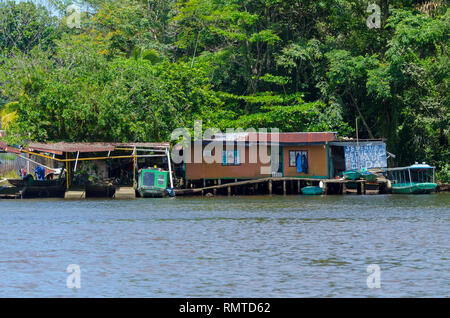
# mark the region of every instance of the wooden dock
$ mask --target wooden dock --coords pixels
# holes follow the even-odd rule
[[[278,194],[301,194],[301,188],[310,185],[318,185],[322,183],[324,194],[351,194],[349,193],[366,194],[367,192],[374,193],[382,193],[385,186],[385,180],[381,180],[376,183],[369,184],[376,190],[368,190],[366,180],[325,179],[309,178],[281,177],[269,177],[265,178],[237,181],[196,188],[179,189],[175,189],[176,196],[203,195],[228,195],[269,194],[267,195]]]
[[[131,199],[135,199],[136,197],[136,193],[134,188],[132,187],[119,187],[121,188],[117,188],[113,197],[115,199],[127,199],[125,200]]]

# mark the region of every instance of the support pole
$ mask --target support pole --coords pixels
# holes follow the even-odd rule
[[[74,171],[75,173],[77,169],[77,165],[79,156],[79,152],[78,150],[77,155],[74,167]]]
[[[133,154],[133,187],[135,187],[136,181],[136,147],[134,147]],[[108,152],[108,158],[110,154]]]
[[[173,181],[172,172],[171,163],[170,154],[168,150],[169,149],[166,149],[166,153],[168,161],[169,171],[170,184],[172,189],[174,188],[173,185]]]
[[[30,174],[31,174],[30,168],[31,170],[30,165],[30,160],[27,160],[27,173]],[[31,155],[29,154],[27,155],[28,159],[30,159]]]
[[[272,195],[272,180],[269,180],[268,184],[269,194],[270,195]]]
[[[69,188],[69,161],[67,161],[68,157],[68,153],[66,151],[66,176],[67,192]]]
[[[286,182],[287,181],[283,180],[283,195],[286,195],[287,191],[286,186]]]

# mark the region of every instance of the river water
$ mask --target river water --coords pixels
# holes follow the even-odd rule
[[[450,230],[450,193],[426,195],[323,196],[319,197],[296,196],[141,199],[129,201],[107,200],[66,201],[60,200],[0,200],[0,297],[450,297],[450,271],[449,252]],[[80,288],[68,289],[66,281],[70,274],[65,271],[71,263],[80,267]],[[380,288],[369,288],[367,282],[370,274],[370,282],[380,282]],[[380,271],[366,271],[371,263],[379,266]]]

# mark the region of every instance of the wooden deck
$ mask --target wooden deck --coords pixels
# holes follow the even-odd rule
[[[311,178],[279,177],[267,177],[269,178],[254,179],[220,184],[196,188],[180,189],[175,189],[176,196],[203,195],[216,195],[220,192],[226,195],[240,194],[244,195],[249,193],[260,194],[273,194],[278,192],[274,189],[276,185],[279,189],[278,193],[283,194],[300,194],[302,187],[308,184],[318,185],[321,181],[323,184],[324,194],[342,194],[351,193],[366,194],[366,180],[323,179]],[[376,183],[371,185],[376,186],[385,184],[385,180],[381,180]],[[348,184],[356,185],[356,189],[349,189]],[[373,193],[374,189],[369,191]]]

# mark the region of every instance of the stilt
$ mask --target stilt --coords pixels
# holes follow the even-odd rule
[[[269,195],[272,195],[272,180],[269,180],[268,185]]]
[[[227,189],[228,192],[228,196],[231,196],[231,186],[228,186]]]
[[[287,181],[283,180],[283,195],[286,195],[287,191],[286,190],[286,182]]]
[[[301,192],[300,180],[298,180],[297,183],[297,191],[299,195]]]
[[[326,194],[324,195],[328,194],[328,184],[327,182],[323,182],[323,188],[324,186],[323,190],[323,194]]]
[[[365,182],[364,180],[361,184],[361,190],[362,194],[366,194],[366,191]]]
[[[344,181],[342,184],[342,194],[346,194],[347,190],[346,184]]]

